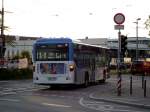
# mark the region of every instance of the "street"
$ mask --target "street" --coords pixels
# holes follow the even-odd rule
[[[104,84],[102,84],[92,85],[86,88],[78,87],[58,87],[54,89],[52,87],[52,90],[49,86],[45,86],[33,85],[32,80],[28,80],[8,81],[0,81],[0,106],[1,112],[94,112],[92,111],[99,112],[145,112],[149,112],[149,109],[146,109],[128,105],[117,104],[112,102],[107,102],[90,98],[89,96],[99,90],[104,90],[111,89],[113,88],[112,83],[116,83],[116,77],[112,77]],[[124,80],[128,80],[128,76],[124,76]],[[136,77],[134,77],[134,79],[139,79]]]

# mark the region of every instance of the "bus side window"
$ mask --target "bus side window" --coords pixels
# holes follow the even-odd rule
[[[78,63],[79,59],[77,58],[77,54],[75,52],[73,57],[75,58],[73,58],[76,66],[78,67]]]

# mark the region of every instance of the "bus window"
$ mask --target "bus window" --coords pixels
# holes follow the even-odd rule
[[[53,60],[63,60],[61,61],[65,60],[68,60],[68,46],[64,45],[46,45],[48,46],[45,45],[44,47],[40,46],[37,47],[36,54],[36,60],[38,61]]]

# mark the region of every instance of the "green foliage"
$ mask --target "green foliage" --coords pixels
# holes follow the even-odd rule
[[[13,60],[19,59],[20,57],[21,56],[17,55],[13,57]]]
[[[123,69],[125,70],[121,70],[122,75],[127,75],[131,74],[130,71],[130,69]],[[110,71],[110,75],[118,75],[118,73],[117,69],[111,69]]]
[[[30,59],[30,53],[27,51],[22,51],[21,53],[21,57],[24,58]]]
[[[31,55],[30,55],[29,51],[22,51],[21,56],[21,58],[27,58],[29,65],[33,64],[32,63]]]
[[[12,80],[27,79],[31,79],[33,75],[33,71],[30,69],[0,69],[0,80]]]
[[[16,43],[16,41],[12,39],[9,38],[9,36],[5,35],[5,41],[8,47],[9,46],[15,47]]]
[[[145,27],[148,31],[149,29],[149,34],[148,34],[150,37],[150,15],[147,20],[146,20],[144,24],[145,24]]]

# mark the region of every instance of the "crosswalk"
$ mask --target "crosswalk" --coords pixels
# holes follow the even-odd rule
[[[25,92],[36,91],[44,88],[38,88],[40,87],[36,88],[10,88],[4,89],[1,91],[0,92],[0,96],[5,95],[17,94],[20,93]]]
[[[0,87],[0,96],[7,95],[11,95],[20,93],[27,92],[35,91],[47,88],[48,87],[35,85],[30,86],[32,85],[28,85],[24,86],[19,86],[5,87],[6,86]]]

